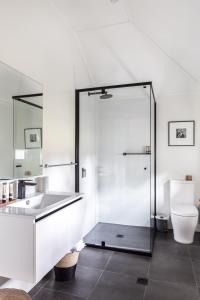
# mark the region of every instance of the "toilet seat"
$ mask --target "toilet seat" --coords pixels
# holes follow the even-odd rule
[[[197,206],[191,205],[187,205],[183,204],[181,205],[176,205],[172,207],[171,208],[171,214],[173,214],[178,216],[187,217],[197,217],[198,215],[198,211],[196,207]]]

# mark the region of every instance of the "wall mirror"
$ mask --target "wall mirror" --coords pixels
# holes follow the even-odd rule
[[[0,179],[5,179],[18,178],[41,175],[42,173],[42,140],[43,108],[43,89],[42,85],[29,77],[17,71],[4,63],[0,62]]]

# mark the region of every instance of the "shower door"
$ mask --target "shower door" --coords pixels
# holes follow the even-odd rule
[[[90,245],[100,246],[104,247],[145,252],[151,252],[151,196],[153,197],[151,186],[152,166],[152,154],[151,150],[152,136],[151,132],[152,128],[151,115],[152,110],[150,92],[150,87],[142,86],[130,86],[132,87],[107,89],[107,92],[112,95],[112,98],[106,99],[100,99],[98,94],[88,96],[88,92],[83,92],[79,100],[79,191],[85,193],[86,197],[87,209],[85,237],[85,242]]]

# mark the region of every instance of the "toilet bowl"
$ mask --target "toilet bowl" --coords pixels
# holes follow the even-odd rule
[[[171,210],[171,218],[173,229],[174,234],[174,238],[177,242],[185,244],[191,244],[193,241],[195,229],[198,221],[198,211],[196,207],[191,205],[184,205],[180,206],[174,207]]]
[[[174,236],[175,241],[185,244],[190,244],[193,242],[195,230],[197,225],[198,219],[198,211],[194,203],[194,182],[190,180],[190,182],[178,180],[170,181],[170,211],[173,230]]]

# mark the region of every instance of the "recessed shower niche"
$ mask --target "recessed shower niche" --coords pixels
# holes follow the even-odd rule
[[[76,191],[85,193],[87,204],[84,229],[85,235],[84,239],[87,245],[126,251],[140,252],[146,254],[152,253],[154,231],[155,227],[155,173],[156,159],[155,146],[156,142],[155,129],[155,100],[151,82],[91,88],[76,90]]]

